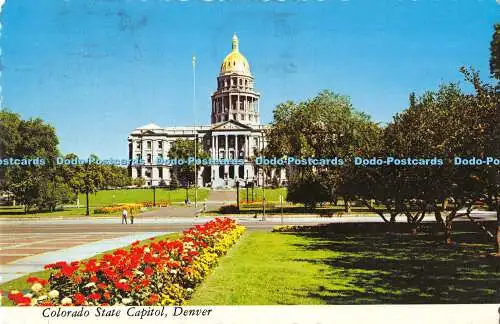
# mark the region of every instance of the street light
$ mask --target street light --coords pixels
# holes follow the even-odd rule
[[[240,209],[239,194],[239,189],[240,185],[239,180],[236,181],[237,197],[237,202],[238,214]]]
[[[152,187],[153,189],[153,207],[157,206],[156,205],[156,186],[153,185]]]
[[[249,199],[248,195],[249,197],[248,193],[249,195],[248,190],[248,179],[247,177],[245,181],[246,193],[246,202],[248,205],[249,201]]]

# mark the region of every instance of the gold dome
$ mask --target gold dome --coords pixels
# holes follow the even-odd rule
[[[250,67],[248,62],[246,58],[239,52],[239,43],[238,38],[235,33],[232,40],[232,50],[225,58],[221,66],[221,75],[234,73],[239,74],[247,75],[251,75],[250,71]]]

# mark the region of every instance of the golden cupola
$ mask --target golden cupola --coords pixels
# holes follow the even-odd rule
[[[239,41],[237,36],[235,32],[232,39],[232,50],[225,58],[221,66],[220,75],[235,74],[246,75],[251,76],[250,68],[249,64],[247,60],[239,51]]]

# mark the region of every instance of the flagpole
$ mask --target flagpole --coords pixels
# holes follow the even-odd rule
[[[197,163],[196,158],[197,160],[197,141],[196,120],[196,58],[194,55],[192,59],[193,73],[193,104],[194,126],[194,153],[195,165],[194,163],[195,168],[194,175],[195,195],[194,199],[195,207],[197,207],[197,190],[198,182]]]

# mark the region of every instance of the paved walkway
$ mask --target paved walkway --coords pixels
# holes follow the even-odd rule
[[[46,233],[40,234],[29,242],[9,246],[4,249],[3,242],[0,254],[3,257],[6,251],[11,251],[10,256],[18,256],[31,255],[26,257],[18,258],[10,262],[0,264],[0,283],[2,283],[18,278],[30,273],[43,270],[44,265],[61,261],[72,261],[85,259],[106,251],[129,245],[135,241],[140,240],[144,240],[152,237],[170,233],[168,232],[146,232],[142,233],[133,233],[123,236],[105,239],[89,243],[79,244],[80,240],[80,234],[70,234],[73,238],[74,243],[72,247],[65,248],[53,250],[49,243],[62,244],[64,242],[56,242],[62,239],[60,233]],[[0,240],[7,238],[23,242],[26,234],[22,233],[12,234],[1,233]],[[95,233],[88,233],[82,236],[97,235],[101,237],[108,235],[116,235],[116,233],[97,232]],[[42,253],[45,245],[47,252]],[[16,250],[24,252],[16,252]],[[2,260],[9,260],[3,258]]]
[[[229,203],[236,203],[236,190],[211,190],[208,195],[207,200],[208,202],[215,203],[220,203],[224,202]]]

